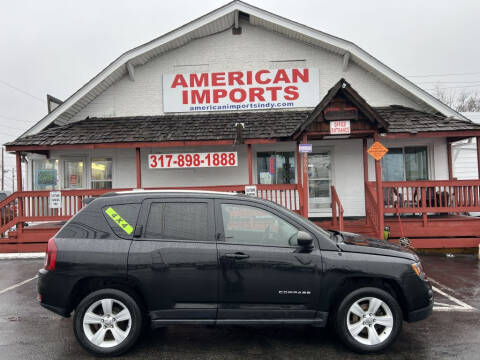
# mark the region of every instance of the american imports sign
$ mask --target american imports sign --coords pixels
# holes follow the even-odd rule
[[[318,69],[312,68],[290,68],[286,69],[267,69],[225,72],[212,72],[181,74],[163,74],[163,106],[164,112],[224,111],[259,110],[280,108],[315,107],[319,101],[319,78]]]

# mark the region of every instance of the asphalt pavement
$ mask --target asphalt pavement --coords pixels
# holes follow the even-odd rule
[[[117,359],[324,359],[480,359],[480,310],[480,270],[480,263],[474,256],[457,256],[453,258],[442,256],[423,256],[424,267],[436,290],[436,304],[434,314],[426,320],[416,323],[405,323],[401,334],[394,345],[383,354],[363,356],[351,352],[340,343],[330,329],[320,329],[307,326],[266,326],[254,327],[232,326],[171,326],[145,334],[139,344],[130,352]],[[79,346],[73,334],[71,318],[66,319],[49,312],[38,305],[36,298],[36,280],[30,280],[44,263],[39,260],[0,260],[0,352],[0,359],[90,359],[94,358]]]

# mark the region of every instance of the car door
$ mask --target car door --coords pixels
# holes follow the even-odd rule
[[[171,323],[194,320],[198,322],[214,323],[217,309],[217,252],[215,240],[213,199],[200,199],[166,198],[160,200],[150,199],[143,202],[138,226],[135,230],[135,235],[130,252],[128,270],[129,276],[136,281],[145,297],[152,320],[157,323]]]
[[[300,323],[320,322],[316,309],[318,302],[319,283],[321,272],[321,256],[315,240],[313,249],[300,248],[295,241],[298,230],[304,230],[298,223],[272,208],[260,204],[256,202],[223,200],[216,200],[216,214],[218,237],[219,277],[219,307],[217,319],[218,323],[258,323],[273,322]]]

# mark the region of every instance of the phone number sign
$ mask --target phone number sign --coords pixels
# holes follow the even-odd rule
[[[238,166],[238,157],[237,152],[208,152],[206,153],[186,153],[164,154],[149,154],[148,159],[149,168],[153,169],[191,168],[218,167],[227,167]]]

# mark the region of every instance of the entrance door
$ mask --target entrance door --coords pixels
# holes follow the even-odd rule
[[[83,159],[69,159],[63,161],[63,167],[64,177],[63,179],[64,189],[84,189],[86,186],[86,174],[85,163]]]
[[[309,193],[309,212],[323,212],[328,211],[331,207],[331,186],[332,182],[331,159],[331,155],[330,151],[324,151],[322,152],[312,153],[308,155],[308,171]]]

